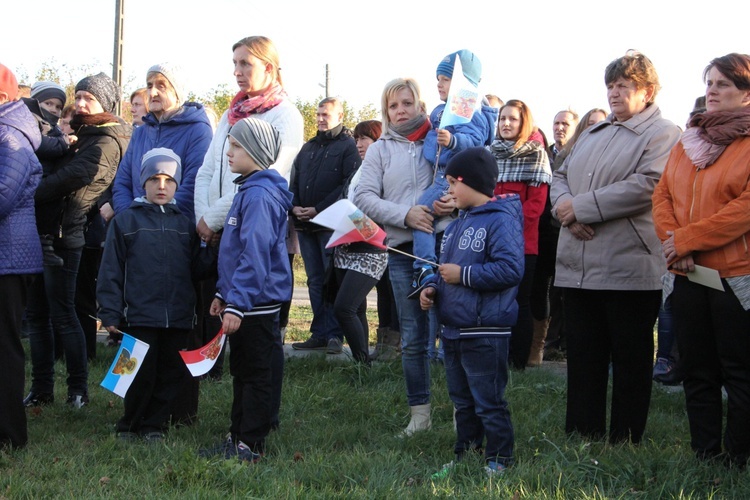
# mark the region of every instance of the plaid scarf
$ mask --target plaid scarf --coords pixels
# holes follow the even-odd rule
[[[536,141],[528,141],[516,149],[515,142],[501,139],[497,139],[488,147],[496,160],[499,172],[498,182],[525,182],[534,187],[551,183],[552,174],[548,158],[542,144]]]
[[[239,92],[233,99],[229,107],[228,120],[230,125],[233,125],[242,119],[250,116],[254,114],[262,113],[271,109],[281,103],[287,96],[287,92],[277,83],[275,83],[261,94],[256,96],[251,96],[246,92]]]
[[[750,105],[737,110],[708,113],[700,113],[693,116],[688,123],[689,128],[682,134],[681,141],[687,155],[695,166],[699,169],[709,166],[715,162],[729,144],[739,137],[750,136]]]

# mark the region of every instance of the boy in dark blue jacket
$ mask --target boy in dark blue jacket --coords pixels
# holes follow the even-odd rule
[[[171,149],[155,148],[143,155],[139,182],[146,192],[145,197],[136,198],[128,209],[116,215],[109,225],[97,283],[97,296],[102,324],[110,334],[119,332],[118,327],[127,328],[126,333],[150,345],[139,371],[124,399],[124,414],[116,426],[118,439],[132,440],[142,437],[148,441],[160,441],[168,428],[172,404],[179,393],[187,369],[178,352],[186,347],[188,334],[194,325],[196,298],[192,281],[207,264],[199,265],[201,255],[210,252],[201,248],[192,221],[177,208],[173,197],[181,182],[181,160]]]
[[[489,475],[501,472],[512,463],[514,438],[510,416],[504,396],[508,375],[507,361],[511,328],[516,322],[518,309],[515,298],[524,269],[522,212],[520,198],[515,195],[492,198],[498,172],[493,155],[483,148],[470,148],[454,156],[445,168],[449,191],[461,213],[447,228],[442,241],[440,264],[437,274],[430,278],[420,294],[420,304],[424,311],[436,305],[438,318],[443,326],[442,336],[445,352],[444,362],[449,393],[455,407],[457,439],[454,450],[458,461],[468,451],[481,448],[486,436],[485,457]],[[434,476],[439,478],[448,474],[453,466],[453,461]]]
[[[264,453],[265,441],[273,423],[277,425],[283,372],[283,353],[279,325],[279,314],[282,304],[292,298],[292,275],[286,248],[287,214],[292,207],[292,194],[285,179],[276,171],[268,169],[277,160],[281,144],[278,131],[269,123],[255,118],[246,118],[234,124],[229,133],[227,156],[231,171],[241,175],[234,182],[239,186],[226,219],[219,249],[217,294],[210,308],[211,316],[222,315],[222,327],[230,343],[230,367],[233,378],[233,397],[230,432],[226,440],[214,448],[199,451],[200,456],[221,455],[227,459],[236,459],[252,463],[257,462]]]

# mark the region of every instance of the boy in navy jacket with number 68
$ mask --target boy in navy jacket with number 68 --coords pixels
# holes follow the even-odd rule
[[[420,305],[425,310],[435,305],[439,321],[443,326],[442,336],[445,352],[444,360],[449,393],[455,407],[457,439],[454,450],[458,461],[469,450],[481,448],[486,436],[485,455],[487,474],[497,474],[512,464],[514,438],[510,416],[504,396],[508,375],[507,361],[511,326],[516,322],[518,309],[515,297],[524,269],[523,221],[520,199],[515,195],[492,198],[498,172],[493,155],[483,147],[468,149],[454,156],[448,163],[445,174],[450,186],[449,192],[461,212],[458,218],[448,226],[443,236],[439,272],[429,279],[420,296]],[[434,476],[438,478],[448,475],[455,463],[451,462]]]

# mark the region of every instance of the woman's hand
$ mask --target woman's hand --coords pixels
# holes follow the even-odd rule
[[[586,224],[575,222],[570,225],[566,227],[572,234],[576,239],[583,241],[588,241],[593,239],[595,233],[592,227]]]
[[[110,334],[118,334],[122,332],[115,326],[113,325],[109,325],[111,326],[106,326],[104,327],[106,331]]]
[[[439,200],[436,200],[433,204],[433,211],[437,216],[441,216],[450,215],[456,208],[455,200],[451,196],[446,194],[442,196]]]
[[[215,235],[215,232],[208,227],[203,217],[201,217],[196,226],[196,231],[200,237],[202,241],[207,242],[213,241],[212,240]]]
[[[460,283],[461,266],[454,264],[441,264],[438,269],[440,274],[442,278],[446,283],[455,285]]]
[[[560,203],[556,208],[556,217],[563,227],[567,227],[576,222],[576,217],[574,212],[572,200],[568,199]]]
[[[679,259],[673,263],[672,263],[670,267],[675,270],[687,273],[695,271],[695,264],[692,255],[687,256]]]
[[[433,226],[432,224],[434,219],[427,206],[421,205],[417,205],[409,209],[404,222],[407,227],[423,231],[427,233],[433,233]]]
[[[115,214],[110,203],[108,202],[102,205],[99,210],[100,215],[105,222],[109,222],[114,216]]]
[[[663,254],[669,264],[679,258],[678,257],[675,246],[674,237],[674,231],[667,231],[668,239],[662,242],[662,248]]]

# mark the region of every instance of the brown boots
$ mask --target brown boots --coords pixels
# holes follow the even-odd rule
[[[539,320],[533,319],[533,334],[532,343],[527,365],[531,367],[537,367],[542,365],[544,352],[545,341],[550,320],[551,319],[547,318],[541,321]]]
[[[377,329],[377,341],[375,349],[370,355],[370,360],[387,361],[395,359],[400,355],[401,347],[401,337],[400,332],[391,329],[387,327],[382,327]]]

